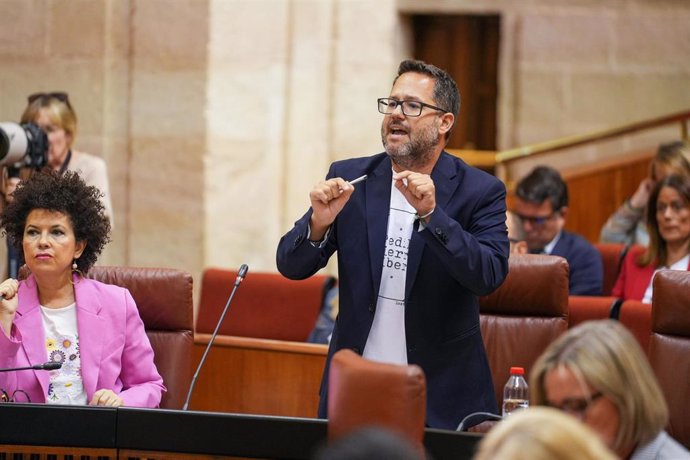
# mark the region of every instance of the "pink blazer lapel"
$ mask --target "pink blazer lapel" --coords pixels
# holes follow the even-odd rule
[[[29,360],[29,365],[33,365],[45,363],[48,360],[47,353],[45,334],[35,279],[31,276],[20,284],[19,295],[18,315],[15,320],[15,324],[22,336],[22,346]],[[36,378],[40,383],[44,397],[47,393],[49,384],[49,372],[41,370],[21,372],[33,372]]]
[[[89,287],[88,282],[75,278],[75,296],[77,308],[77,319],[79,335],[79,345],[81,365],[81,373],[85,391],[89,400],[95,392],[99,377],[103,343],[104,332],[108,325],[104,318],[99,315],[101,308],[100,301],[93,290]]]

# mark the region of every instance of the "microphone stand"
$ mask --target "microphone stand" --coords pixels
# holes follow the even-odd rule
[[[246,275],[249,267],[245,264],[241,264],[238,275],[235,281],[233,289],[224,308],[214,331],[200,360],[196,370],[193,376],[187,396],[182,409],[184,411],[188,410],[188,407],[194,387],[200,371],[202,367],[224,319],[229,309],[230,305],[238,287]]]
[[[61,368],[61,363],[55,362],[46,362],[48,363],[39,364],[31,366],[20,367],[14,368],[0,368],[0,372],[8,372],[26,370],[53,370]]]

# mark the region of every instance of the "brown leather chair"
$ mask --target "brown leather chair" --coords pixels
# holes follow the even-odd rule
[[[652,306],[637,300],[626,300],[621,304],[617,319],[629,330],[636,339],[644,351],[648,353],[649,349],[649,345],[652,323]]]
[[[622,300],[616,297],[607,296],[603,297],[593,296],[569,296],[568,301],[568,327],[572,328],[586,321],[613,318],[617,317]]]
[[[367,360],[350,350],[344,349],[335,353],[332,359],[329,372],[328,427],[328,437],[331,441],[340,438],[365,426],[378,426],[398,433],[411,442],[422,456],[424,452],[423,441],[424,435],[426,402],[426,381],[422,369],[415,365],[398,365],[374,362]]]
[[[501,404],[503,387],[508,379],[511,365],[523,367],[527,376],[533,364],[546,347],[568,328],[568,277],[569,269],[566,259],[557,256],[541,255],[516,255],[509,257],[509,273],[503,284],[491,294],[480,298],[480,317],[482,334],[492,374],[494,387],[499,405]]]
[[[690,380],[690,272],[665,270],[657,273],[654,279],[654,285],[652,309],[652,334],[650,338],[649,351],[650,362],[658,379],[667,401],[670,413],[669,433],[686,447],[690,447]]]
[[[629,248],[630,247],[622,243],[595,243],[594,246],[599,252],[602,258],[603,266],[603,285],[602,294],[605,296],[609,296],[614,286],[619,274],[623,258],[624,258]]]
[[[188,273],[177,269],[128,267],[120,266],[93,266],[86,277],[108,284],[120,286],[128,289],[136,303],[154,352],[154,361],[167,389],[162,398],[160,408],[181,409],[192,379],[193,323],[192,276]],[[22,266],[19,272],[19,279],[25,279],[30,273],[27,266]]]
[[[181,270],[160,268],[146,268],[111,266],[95,266],[88,272],[88,277],[108,284],[117,285],[128,289],[136,303],[154,352],[154,361],[167,389],[163,396],[160,408],[181,409],[190,385],[193,371],[192,364],[193,336],[193,313],[192,278],[190,274]]]
[[[315,275],[305,280],[290,280],[277,273],[254,272],[250,271],[237,291],[227,316],[219,331],[219,335],[237,336],[302,342],[306,341],[317,320],[325,294],[324,287],[331,285],[332,277],[324,275]],[[237,275],[237,270],[208,268],[203,271],[199,307],[195,332],[200,333],[212,334],[233,288]]]

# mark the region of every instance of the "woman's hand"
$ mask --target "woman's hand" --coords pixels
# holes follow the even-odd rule
[[[124,405],[124,401],[116,394],[112,390],[106,389],[101,389],[95,392],[89,405],[115,407],[119,407]]]
[[[630,199],[630,205],[635,208],[641,209],[646,207],[652,190],[655,184],[654,180],[651,178],[644,178],[640,183],[638,187],[633,195]]]
[[[19,286],[18,281],[10,278],[1,283],[0,284],[0,295],[2,296],[0,299],[0,326],[5,334],[5,335],[9,337],[11,333],[12,324],[15,316],[18,305],[18,295],[17,295]]]

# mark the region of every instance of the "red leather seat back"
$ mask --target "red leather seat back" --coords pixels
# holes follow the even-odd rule
[[[601,255],[603,264],[603,285],[602,294],[605,296],[609,296],[618,277],[622,259],[627,251],[627,247],[622,243],[595,243],[594,245]]]
[[[160,408],[182,409],[192,378],[193,321],[192,276],[188,273],[177,269],[128,267],[120,266],[93,266],[86,277],[105,283],[127,288],[135,301],[154,352],[154,361],[167,389],[163,395]],[[19,279],[24,279],[31,273],[25,265],[19,269]]]
[[[189,273],[175,269],[108,266],[95,266],[88,272],[88,277],[108,284],[117,285],[128,289],[136,303],[154,352],[154,361],[167,389],[161,402],[161,408],[181,409],[192,379],[193,319],[192,277]]]
[[[365,359],[348,349],[344,349],[335,353],[332,359],[329,372],[328,425],[328,440],[338,439],[360,428],[367,426],[376,426],[386,428],[398,433],[409,440],[422,455],[426,407],[426,381],[422,369],[416,365],[398,365],[374,362]]]
[[[316,322],[324,295],[324,287],[330,277],[325,275],[315,275],[305,280],[298,281],[290,280],[277,273],[263,273],[250,271],[237,290],[229,311],[220,329],[218,334],[290,341],[306,341]],[[195,332],[212,334],[233,288],[238,271],[214,268],[207,268],[203,273],[198,314]]]
[[[619,300],[615,297],[579,296],[569,296],[568,303],[569,308],[568,321],[568,327],[572,328],[583,322],[591,320],[597,320],[610,318],[612,306]]]
[[[635,337],[645,353],[648,354],[652,322],[652,306],[636,300],[626,300],[621,306],[618,319]]]
[[[511,255],[509,262],[509,273],[503,284],[490,295],[480,298],[480,315],[482,335],[492,373],[493,382],[498,403],[502,402],[502,390],[509,376],[510,366],[520,366],[524,368],[527,376],[533,364],[545,348],[562,333],[567,329],[568,293],[568,265],[565,259],[557,256],[537,255],[526,255]]]
[[[649,358],[668,403],[670,415],[669,432],[678,441],[690,448],[690,411],[688,411],[690,398],[690,272],[665,270],[657,273],[654,279],[654,285],[652,311],[652,333],[649,346]]]

